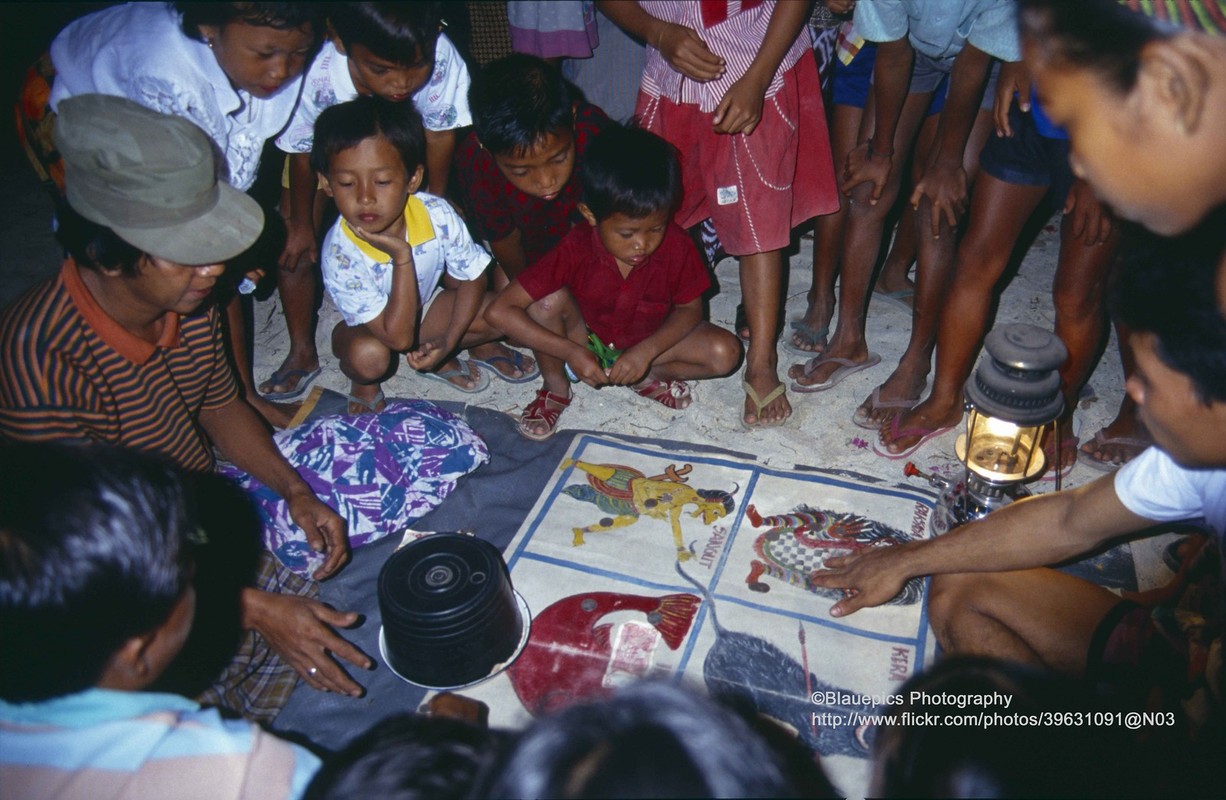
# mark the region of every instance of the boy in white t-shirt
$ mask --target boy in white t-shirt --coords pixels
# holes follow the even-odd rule
[[[334,199],[341,216],[323,240],[322,267],[325,286],[344,319],[333,329],[332,342],[343,372],[351,378],[350,414],[383,409],[382,380],[393,371],[395,353],[405,353],[409,365],[423,374],[466,392],[482,391],[490,379],[476,364],[453,355],[458,349],[475,347],[502,338],[502,333],[486,324],[481,313],[493,297],[486,290],[485,270],[492,258],[474,240],[447,200],[418,191],[424,179],[425,138],[420,118],[410,105],[387,103],[375,97],[362,97],[324,110],[317,121],[310,163],[322,177],[324,191]],[[441,286],[444,271],[459,285],[455,289]],[[535,364],[525,357],[526,370],[536,374]]]
[[[317,364],[316,353],[294,348],[294,342],[314,343],[314,305],[318,280],[313,265],[319,255],[317,234],[322,206],[310,160],[315,122],[325,108],[363,96],[375,96],[391,102],[410,102],[421,116],[425,127],[425,187],[433,194],[444,197],[456,144],[456,129],[473,124],[468,105],[470,78],[466,64],[442,30],[438,2],[394,3],[357,2],[334,4],[329,16],[331,35],[307,71],[298,105],[287,127],[276,140],[277,147],[289,154],[282,211],[287,218],[288,238],[279,262],[282,300],[291,334],[291,350],[281,367],[258,388],[271,399],[292,400],[304,391]],[[496,344],[478,353],[482,361],[512,381],[522,378],[526,364],[518,352]]]

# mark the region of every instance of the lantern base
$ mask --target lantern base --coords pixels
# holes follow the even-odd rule
[[[1030,496],[1029,490],[1023,484],[993,485],[982,480],[969,470],[963,481],[948,484],[940,495],[930,519],[930,529],[934,535],[940,535],[962,525],[985,517],[992,512],[1019,499]]]

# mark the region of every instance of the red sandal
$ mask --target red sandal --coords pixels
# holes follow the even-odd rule
[[[659,379],[647,379],[649,380],[629,387],[639,395],[658,402],[671,409],[683,410],[690,405],[692,395],[688,384],[681,380],[664,381]]]
[[[572,402],[573,396],[564,397],[550,392],[543,388],[536,391],[534,400],[527,404],[519,419],[518,428],[520,434],[529,439],[540,441],[547,439],[555,433],[560,415]],[[535,433],[528,428],[526,423],[543,422],[547,425],[547,429],[542,433]]]

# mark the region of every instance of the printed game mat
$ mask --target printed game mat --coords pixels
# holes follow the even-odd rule
[[[815,473],[769,469],[750,461],[715,454],[674,454],[665,448],[579,434],[505,552],[515,590],[524,598],[532,616],[529,642],[508,670],[462,693],[488,703],[493,727],[520,727],[536,715],[644,676],[678,675],[713,694],[745,695],[760,711],[793,728],[806,744],[822,754],[824,768],[837,786],[854,790],[866,787],[871,731],[854,715],[873,712],[872,696],[888,693],[933,659],[934,644],[922,602],[926,582],[915,579],[892,604],[836,620],[827,613],[837,594],[814,586],[809,577],[834,555],[926,537],[931,500],[926,493]]]

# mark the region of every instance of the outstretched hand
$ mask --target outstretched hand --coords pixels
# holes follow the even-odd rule
[[[854,554],[831,558],[825,562],[825,569],[812,575],[810,579],[815,585],[830,589],[843,589],[845,597],[830,608],[830,614],[835,617],[846,616],[862,608],[882,605],[898,595],[912,576],[904,569],[908,556],[906,545],[894,545],[867,549]]]
[[[362,669],[370,669],[373,665],[371,659],[336,633],[333,628],[346,628],[355,624],[360,617],[354,612],[340,612],[316,600],[298,596],[253,591],[253,596],[247,606],[247,625],[259,632],[273,649],[292,667],[307,684],[318,690],[359,697],[364,689],[350,677],[337,661],[338,657]]]

